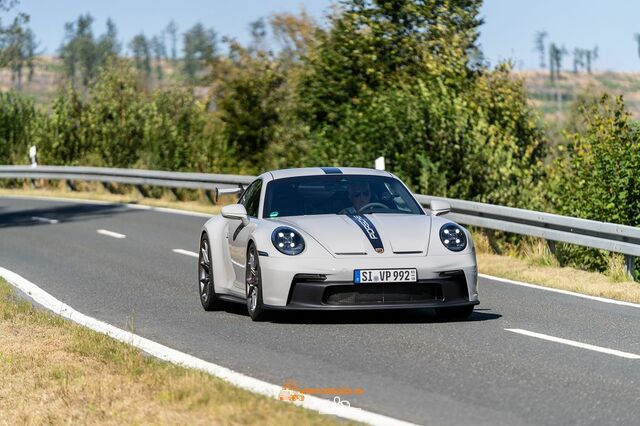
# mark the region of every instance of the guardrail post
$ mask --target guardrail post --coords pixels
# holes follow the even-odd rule
[[[205,195],[212,205],[216,205],[216,203],[215,194],[210,190],[204,190]]]
[[[547,240],[548,247],[551,253],[555,255],[556,251],[556,245],[554,240]]]
[[[635,257],[630,255],[626,255],[624,256],[625,260],[625,269],[627,274],[632,280],[634,279],[635,271]]]
[[[145,198],[148,198],[148,193],[143,185],[135,185],[135,187],[141,196]]]
[[[65,183],[68,190],[72,192],[76,190],[76,189],[72,181],[70,180],[65,180]]]

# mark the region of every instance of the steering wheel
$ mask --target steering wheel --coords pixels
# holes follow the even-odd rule
[[[380,207],[386,209],[386,210],[390,210],[390,208],[384,204],[379,202],[371,202],[361,207],[358,211],[359,213],[365,211],[363,210],[370,209],[376,207]]]

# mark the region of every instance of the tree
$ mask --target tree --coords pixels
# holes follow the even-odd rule
[[[210,63],[214,58],[217,52],[217,36],[214,30],[210,29],[205,29],[201,23],[198,23],[184,34],[184,41],[183,45],[184,57],[184,71],[191,80],[195,80],[197,74],[206,63]]]
[[[549,50],[550,74],[550,78],[552,82],[560,78],[562,67],[562,62],[567,52],[566,47],[558,47],[553,41],[550,45]]]
[[[528,102],[522,82],[512,78],[509,64],[500,64],[494,71],[475,61],[480,11],[478,2],[426,0],[370,1],[353,0],[342,2],[342,11],[331,16],[329,29],[320,32],[306,55],[296,93],[298,118],[305,125],[308,150],[302,163],[370,167],[377,156],[384,155],[389,169],[405,180],[413,190],[431,194],[525,207],[535,207],[535,188],[542,174],[542,161],[545,155],[546,139]],[[299,130],[287,120],[287,126]]]
[[[580,68],[584,67],[584,50],[579,48],[574,48],[573,55],[573,70],[574,74],[578,73]]]
[[[163,34],[160,36],[153,36],[149,44],[150,50],[152,54],[155,64],[156,77],[159,81],[163,79],[163,75],[162,62],[166,57],[166,49],[164,44],[162,40]]]
[[[86,87],[95,80],[101,68],[105,66],[108,62],[119,54],[121,47],[117,39],[117,30],[111,18],[107,22],[107,30],[105,34],[96,39],[92,33],[93,17],[88,14],[79,16],[75,22],[65,23],[65,40],[59,49],[59,53],[65,68],[65,74],[73,85],[78,80]]]
[[[308,114],[305,118],[313,127],[339,121],[341,107],[357,101],[361,93],[382,88],[399,76],[412,80],[425,73],[425,61],[432,60],[455,62],[459,66],[448,68],[471,73],[472,52],[477,51],[478,26],[483,22],[479,17],[480,3],[472,0],[451,0],[444,7],[439,0],[416,1],[412,0],[386,1],[360,0],[346,0],[341,2],[343,11],[330,16],[330,31],[318,34],[317,49],[308,54],[309,72],[302,77],[301,98],[305,104],[304,114]]]
[[[136,69],[144,74],[148,80],[151,75],[151,56],[149,42],[144,34],[140,33],[133,38],[129,45],[133,56]]]
[[[535,50],[539,52],[540,58],[539,66],[543,69],[546,68],[545,59],[545,47],[544,40],[549,34],[545,31],[537,31],[535,38]]]
[[[172,19],[165,29],[166,34],[169,36],[171,44],[171,60],[175,62],[177,59],[177,38],[178,28],[176,23]]]
[[[98,43],[99,56],[103,58],[106,57],[115,57],[119,55],[121,51],[121,45],[117,38],[117,28],[115,24],[111,18],[107,18],[107,31],[99,38]]]
[[[310,45],[313,41],[316,34],[320,31],[317,24],[309,14],[302,10],[299,15],[287,13],[274,14],[270,18],[271,31],[281,47],[280,58],[289,62],[298,61],[307,53]]]
[[[591,74],[592,70],[592,63],[596,61],[598,58],[598,48],[596,45],[594,48],[590,50],[586,49],[583,50],[585,56],[586,62],[587,71],[590,75]]]
[[[259,20],[254,21],[249,24],[249,29],[251,37],[251,41],[249,45],[249,50],[255,52],[262,50],[265,50],[265,42],[267,31],[265,20],[262,18],[257,19]]]
[[[30,16],[20,13],[14,19],[12,24],[8,27],[4,28],[0,28],[0,66],[10,68],[11,72],[11,79],[13,84],[19,91],[22,87],[23,69],[25,66],[29,68],[28,80],[31,81],[34,71],[34,60],[38,43],[36,42],[34,32],[27,26]]]

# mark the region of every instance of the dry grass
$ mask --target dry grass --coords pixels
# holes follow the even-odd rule
[[[479,272],[490,275],[590,295],[625,301],[640,303],[640,284],[629,280],[625,272],[622,256],[613,256],[606,274],[585,271],[569,267],[561,267],[555,258],[550,252],[545,242],[537,239],[526,240],[518,250],[511,248],[506,255],[499,255],[492,253],[488,239],[483,234],[475,233],[473,237],[475,245]]]
[[[26,302],[17,301],[6,283],[0,280],[0,401],[0,425],[9,424],[206,424],[335,424],[338,420],[242,390],[206,374],[172,365],[147,356],[132,347],[32,307]]]

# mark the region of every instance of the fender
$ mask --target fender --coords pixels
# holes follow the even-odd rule
[[[204,224],[202,231],[208,235],[209,239],[215,291],[219,293],[232,294],[232,290],[235,276],[227,242],[228,223],[222,216],[218,215],[212,218]]]

